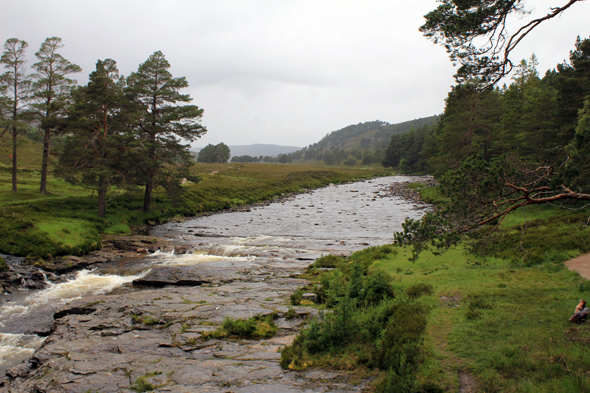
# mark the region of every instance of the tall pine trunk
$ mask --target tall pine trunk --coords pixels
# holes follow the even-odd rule
[[[47,194],[47,179],[48,163],[50,150],[50,146],[49,141],[45,135],[44,142],[42,160],[41,174],[40,191],[41,194]]]
[[[145,190],[143,210],[145,212],[149,212],[151,207],[152,194],[155,171],[155,167],[154,164],[156,160],[156,151],[154,146],[156,141],[155,134],[149,136],[152,143],[152,147],[150,149],[149,157],[151,162],[150,164],[150,168],[148,169],[146,186]]]
[[[99,179],[98,200],[99,203],[98,208],[98,213],[100,217],[104,217],[106,213],[106,182],[104,176],[100,176]]]
[[[152,195],[153,183],[153,174],[151,170],[148,173],[148,178],[145,189],[144,200],[143,210],[144,212],[148,212],[150,211]]]
[[[17,138],[18,132],[16,128],[17,127],[14,127],[12,132],[13,140],[13,152],[12,156],[13,160],[12,171],[12,190],[13,192],[17,192]]]

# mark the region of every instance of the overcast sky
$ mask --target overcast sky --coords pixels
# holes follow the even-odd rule
[[[209,132],[193,145],[200,147],[221,142],[231,145],[262,143],[302,146],[317,142],[327,133],[360,122],[379,120],[395,123],[441,113],[455,72],[443,48],[428,41],[417,29],[424,23],[423,15],[437,6],[434,0],[178,0],[155,1],[149,0],[0,0],[0,39],[2,43],[13,36],[29,43],[30,65],[35,61],[34,54],[46,37],[55,36],[63,38],[62,56],[84,68],[77,78],[80,84],[85,84],[98,59],[112,58],[117,61],[121,74],[128,75],[157,50],[161,50],[169,61],[173,76],[186,76],[190,87],[184,91],[193,97],[193,103],[205,109],[202,121]],[[560,18],[543,23],[521,43],[513,58],[516,62],[535,53],[540,60],[540,75],[566,59],[578,35],[584,38],[590,36],[590,1],[577,3]],[[566,4],[565,0],[527,2],[535,12],[518,23],[547,13],[549,7]]]

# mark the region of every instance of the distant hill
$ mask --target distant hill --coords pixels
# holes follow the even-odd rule
[[[22,134],[19,134],[17,138],[17,164],[19,170],[25,169],[30,170],[40,170],[43,150],[43,144],[33,140]],[[7,131],[0,139],[0,168],[8,169],[12,168],[12,135]],[[57,160],[53,155],[50,158],[50,165],[54,165]],[[0,134],[2,134],[3,129],[0,129]]]
[[[414,128],[419,128],[425,125],[429,125],[437,121],[438,116],[431,116],[429,117],[417,119],[395,124],[391,124],[387,122],[379,121],[366,122],[348,126],[342,129],[329,133],[317,143],[309,146],[309,148],[318,149],[330,149],[334,147],[346,150],[361,149],[365,149],[386,148],[393,134],[404,134]]]
[[[338,164],[350,155],[359,160],[370,152],[371,156],[371,162],[378,162],[383,158],[383,153],[388,146],[391,139],[392,135],[406,133],[413,129],[417,129],[438,122],[438,116],[431,116],[429,117],[417,119],[395,124],[392,124],[379,120],[351,125],[339,130],[331,132],[319,141],[291,154],[293,160],[326,160],[326,157],[336,154],[334,159]]]
[[[277,157],[280,154],[286,154],[294,152],[301,149],[301,147],[289,146],[285,146],[269,144],[253,144],[251,145],[241,145],[227,146],[230,148],[231,156],[241,156],[246,155],[254,157],[263,156]],[[203,148],[194,148],[190,151],[195,154],[193,155],[198,155],[198,152]]]

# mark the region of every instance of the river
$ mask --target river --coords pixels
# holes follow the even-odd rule
[[[297,276],[316,258],[327,253],[347,254],[362,248],[389,243],[406,217],[419,218],[424,211],[386,191],[390,184],[414,179],[398,176],[322,188],[262,207],[253,207],[248,211],[219,214],[158,226],[149,234],[169,241],[184,254],[163,251],[104,264],[94,271],[82,270],[64,282],[52,285],[41,291],[24,290],[3,299],[0,309],[0,368],[9,372],[2,389],[10,392],[47,391],[85,392],[90,391],[128,391],[142,381],[159,387],[156,391],[193,392],[325,392],[359,391],[364,384],[353,386],[344,374],[319,370],[300,373],[282,370],[278,364],[280,347],[291,342],[305,320],[318,314],[313,307],[297,307],[298,318],[287,320],[281,316],[289,309],[288,295],[306,282]],[[242,338],[201,341],[200,333],[213,330],[220,325],[225,317],[244,318],[278,311],[279,334],[268,340],[249,340]],[[49,337],[39,337],[34,331],[52,325]]]

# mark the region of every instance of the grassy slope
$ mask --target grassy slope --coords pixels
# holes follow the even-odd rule
[[[585,280],[575,273],[570,272],[560,263],[549,262],[535,267],[514,267],[506,260],[490,258],[480,259],[467,254],[463,248],[457,248],[439,256],[426,252],[414,263],[409,262],[410,249],[403,249],[388,259],[377,262],[373,267],[384,269],[394,278],[396,285],[402,288],[418,283],[426,283],[435,286],[435,294],[424,299],[431,308],[426,345],[428,357],[418,376],[420,381],[436,381],[439,386],[453,390],[458,388],[458,372],[472,373],[479,382],[482,391],[525,392],[570,392],[585,391],[580,386],[578,376],[587,378],[590,368],[590,356],[588,344],[582,345],[569,339],[572,334],[576,337],[588,337],[590,326],[578,326],[579,332],[570,330],[572,326],[568,320],[579,298],[585,295]]]

